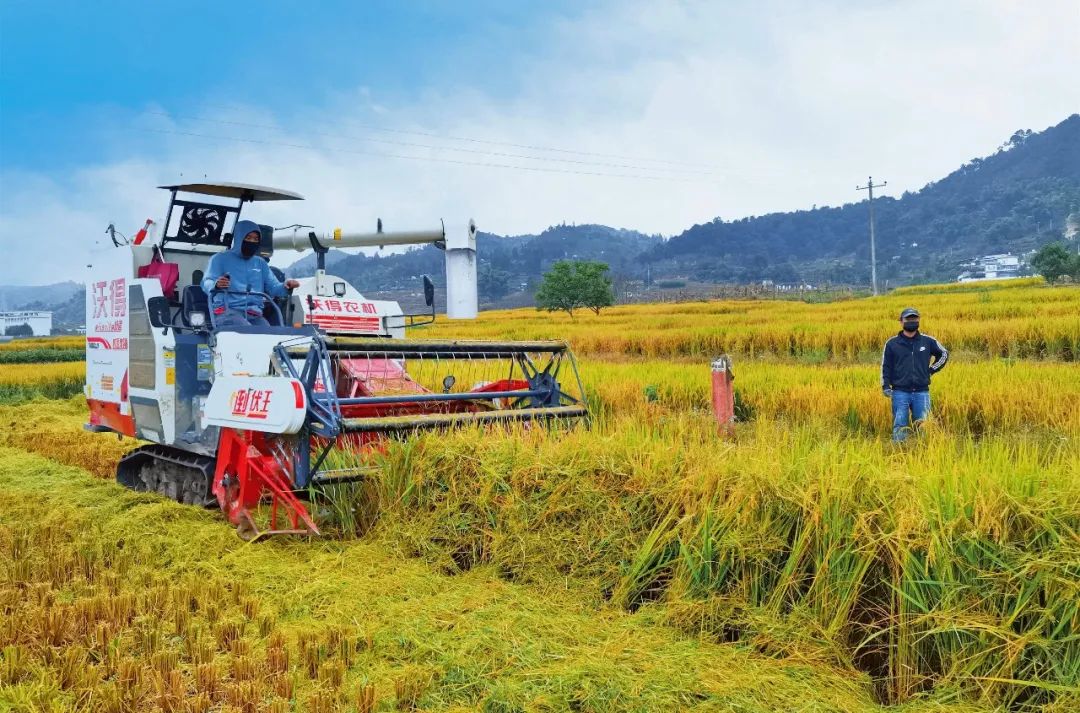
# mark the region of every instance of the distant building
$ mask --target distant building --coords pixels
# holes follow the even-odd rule
[[[982,256],[965,265],[966,270],[958,276],[958,282],[999,279],[1007,279],[1020,277],[1020,271],[1023,265],[1020,257],[1009,253]]]
[[[16,327],[22,325],[29,325],[35,336],[47,336],[51,334],[52,328],[52,311],[17,311],[15,312],[0,312],[0,334],[4,334],[9,327]]]

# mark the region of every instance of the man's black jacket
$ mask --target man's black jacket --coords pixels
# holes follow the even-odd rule
[[[925,391],[929,389],[931,376],[943,369],[947,362],[948,352],[936,338],[917,332],[914,337],[908,338],[902,331],[886,342],[883,351],[881,368],[882,372],[882,389],[891,389],[910,392]]]

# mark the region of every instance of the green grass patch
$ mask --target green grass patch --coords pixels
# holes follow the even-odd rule
[[[85,361],[85,348],[46,348],[40,347],[23,350],[8,349],[0,351],[0,364],[15,364],[48,363]]]

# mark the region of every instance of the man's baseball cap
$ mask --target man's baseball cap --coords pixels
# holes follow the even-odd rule
[[[900,319],[903,320],[909,317],[920,317],[919,313],[917,309],[910,307],[903,310],[900,315]]]

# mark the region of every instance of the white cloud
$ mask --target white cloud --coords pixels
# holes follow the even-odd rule
[[[0,225],[5,259],[0,266],[0,283],[32,284],[79,276],[81,245],[110,221],[131,231],[164,208],[165,195],[153,186],[180,179],[222,178],[292,188],[310,197],[305,203],[257,206],[256,218],[277,224],[300,222],[366,230],[381,216],[390,230],[474,217],[482,229],[501,233],[536,232],[557,221],[594,222],[669,234],[719,215],[727,218],[858,200],[854,186],[869,174],[889,180],[889,191],[916,190],[974,156],[988,153],[1017,128],[1042,129],[1079,110],[1080,7],[1072,0],[1031,4],[971,0],[953,3],[759,4],[611,2],[548,27],[544,53],[508,59],[516,89],[510,95],[490,96],[475,82],[416,87],[408,100],[379,96],[365,86],[343,87],[323,105],[252,114],[218,106],[210,97],[196,109],[172,107],[172,119],[151,104],[120,131],[134,126],[320,147],[313,149],[132,132],[129,145],[111,138],[115,160],[64,175],[4,171]],[[582,161],[649,166],[651,171],[519,159],[341,139],[345,135],[418,144],[449,143],[432,137],[366,131],[371,125],[516,143],[718,166],[712,176],[654,170],[670,164],[561,154],[544,155]],[[679,176],[693,181],[640,180],[525,171],[389,158],[377,154],[399,154],[482,163],[509,163],[581,171]],[[188,114],[277,126],[272,130],[189,121]],[[536,153],[506,146],[455,142],[456,147],[493,153]]]

